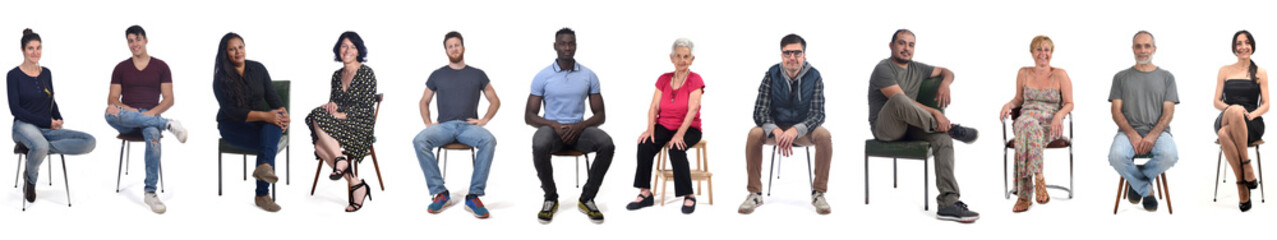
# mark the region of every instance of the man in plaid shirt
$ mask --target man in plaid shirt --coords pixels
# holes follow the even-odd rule
[[[771,66],[761,82],[753,116],[757,126],[752,128],[747,139],[746,150],[749,195],[739,209],[739,213],[748,214],[762,204],[762,184],[760,180],[762,157],[762,148],[764,144],[773,144],[777,146],[776,150],[786,157],[791,156],[795,147],[816,146],[815,177],[812,188],[812,203],[818,214],[830,214],[830,208],[824,196],[827,189],[830,162],[832,157],[832,143],[829,131],[822,127],[825,115],[823,91],[824,87],[820,73],[805,61],[806,40],[795,34],[789,34],[780,40],[782,63]]]

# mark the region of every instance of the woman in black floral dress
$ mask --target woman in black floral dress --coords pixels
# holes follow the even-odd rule
[[[342,62],[344,66],[332,74],[330,101],[316,108],[306,117],[305,122],[311,130],[316,156],[334,169],[329,178],[333,181],[344,177],[348,183],[350,195],[349,204],[344,211],[351,212],[358,211],[362,206],[366,195],[370,200],[368,184],[350,171],[351,160],[361,161],[368,151],[374,140],[373,134],[374,124],[374,107],[376,95],[376,79],[372,69],[361,63],[366,61],[367,51],[360,36],[353,32],[344,32],[333,49],[337,61]]]

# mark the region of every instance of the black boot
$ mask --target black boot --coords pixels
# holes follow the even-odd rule
[[[24,197],[27,202],[34,202],[34,201],[36,197],[35,188],[35,184],[31,183],[31,181],[27,181],[27,178],[24,176],[28,176],[24,170],[23,178],[24,182]]]

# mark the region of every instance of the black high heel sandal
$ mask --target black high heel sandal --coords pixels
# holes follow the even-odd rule
[[[1246,179],[1243,177],[1241,181],[1237,181],[1240,183],[1244,183],[1249,189],[1253,190],[1258,188],[1258,182],[1257,180],[1251,181],[1247,181],[1243,180]],[[1251,160],[1247,159],[1249,160],[1243,161],[1239,164],[1243,167],[1251,162]]]
[[[333,174],[329,174],[328,178],[335,181],[341,179],[343,175],[349,174],[351,167],[351,162],[345,155],[337,157],[334,161]],[[347,164],[346,169],[340,170],[336,168],[337,163],[345,161]]]
[[[1242,202],[1238,205],[1241,212],[1246,212],[1252,208],[1252,202],[1249,196],[1250,190],[1256,188],[1257,182],[1255,181],[1251,181],[1249,182],[1244,180],[1246,175],[1245,171],[1241,171],[1242,173],[1238,180],[1236,184],[1240,186],[1244,186],[1248,188],[1247,190],[1248,194],[1248,198],[1246,202]],[[1244,168],[1244,164],[1249,164],[1250,160],[1246,160],[1241,162],[1238,166]]]
[[[345,212],[354,212],[358,211],[362,208],[363,204],[355,202],[354,195],[355,191],[361,188],[365,189],[365,196],[370,202],[372,198],[371,195],[371,191],[367,184],[365,180],[361,179],[361,183],[355,185],[350,187],[348,200],[349,206],[354,210],[348,210]],[[363,200],[362,196],[359,200]]]

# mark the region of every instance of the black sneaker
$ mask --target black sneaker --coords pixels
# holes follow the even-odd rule
[[[937,218],[941,220],[946,220],[955,221],[963,223],[971,223],[979,219],[979,213],[970,211],[965,203],[960,201],[950,206],[942,208],[937,211]]]
[[[559,206],[557,200],[544,200],[542,208],[538,214],[538,220],[542,223],[549,223],[552,219]]]
[[[949,131],[947,132],[951,138],[955,139],[968,144],[973,143],[978,137],[978,131],[975,129],[961,126],[957,124],[953,124]]]
[[[1128,201],[1132,204],[1139,204],[1141,199],[1141,197],[1132,187],[1131,188],[1129,182],[1127,188],[1128,189],[1126,194],[1127,194]]]
[[[629,210],[635,210],[654,205],[654,195],[644,196],[641,193],[637,196],[643,200],[636,202],[631,202],[627,204],[626,209]]]
[[[604,217],[602,213],[598,209],[596,205],[592,199],[587,201],[580,201],[578,205],[578,209],[583,213],[587,215],[592,222],[597,223],[601,223],[604,221]]]
[[[1145,196],[1143,199],[1143,206],[1145,210],[1152,212],[1152,211],[1156,211],[1158,207],[1158,203],[1155,197],[1153,196]]]

